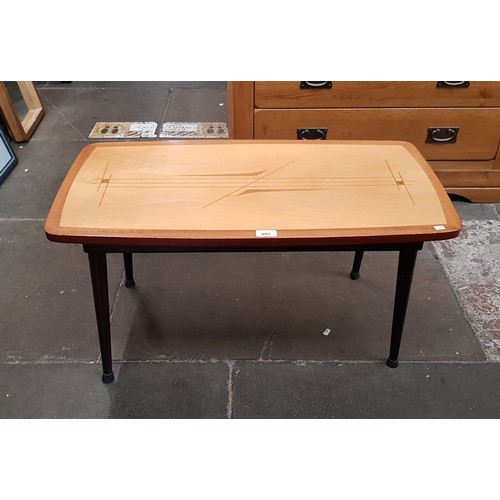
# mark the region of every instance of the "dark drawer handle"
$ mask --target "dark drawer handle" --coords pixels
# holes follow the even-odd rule
[[[301,81],[300,86],[301,89],[315,89],[328,88],[328,89],[332,88],[332,82],[330,81]]]
[[[297,139],[302,140],[326,140],[327,133],[328,129],[326,128],[297,128]]]
[[[437,88],[468,88],[470,85],[470,81],[438,81],[437,84]]]
[[[456,143],[459,130],[459,128],[429,128],[426,141],[428,143]]]

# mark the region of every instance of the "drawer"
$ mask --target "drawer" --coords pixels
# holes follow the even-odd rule
[[[455,187],[449,186],[451,187],[446,187],[446,191],[450,194],[458,195],[463,197],[473,202],[484,203],[500,203],[500,187]]]
[[[437,86],[438,82],[424,82],[420,81],[408,82],[389,81],[383,82],[331,82],[331,88],[301,88],[301,82],[261,82],[255,82],[255,108],[289,108],[360,107],[487,107],[500,106],[500,82],[486,82],[474,81],[468,82],[468,87],[452,86]],[[310,82],[314,84],[322,82]]]
[[[496,171],[500,171],[499,165],[496,164],[495,160],[465,161],[457,161],[453,160],[451,161],[429,161],[429,164],[435,172],[464,172],[469,173],[489,171],[493,170]]]
[[[500,171],[494,171],[490,170],[488,171],[466,172],[461,171],[437,172],[436,173],[443,186],[462,187],[500,187]]]
[[[500,136],[500,108],[472,109],[463,108],[429,109],[394,108],[380,109],[306,109],[302,110],[286,109],[254,110],[254,139],[297,139],[298,129],[326,129],[326,139],[337,140],[401,140],[413,143],[428,160],[489,160],[495,158]],[[439,142],[428,142],[429,128],[441,130],[432,136]],[[457,142],[446,142],[447,137],[452,139],[454,135]],[[447,134],[449,129],[456,129],[454,134]]]

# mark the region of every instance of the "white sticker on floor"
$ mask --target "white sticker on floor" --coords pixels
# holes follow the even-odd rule
[[[119,139],[124,138],[128,139],[139,138],[154,138],[158,137],[155,133],[158,126],[156,122],[97,122],[93,128],[88,138],[99,139]]]
[[[168,122],[163,124],[162,132],[193,132],[198,133],[198,127],[199,123],[183,122]]]
[[[165,122],[162,126],[159,136],[161,138],[194,138],[192,139],[201,138],[225,139],[229,137],[227,126],[226,122]]]
[[[129,132],[139,132],[143,134],[148,134],[147,137],[156,137],[155,132],[157,127],[157,123],[153,122],[131,122],[129,128]]]

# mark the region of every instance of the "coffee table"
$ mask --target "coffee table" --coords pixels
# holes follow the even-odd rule
[[[103,368],[102,382],[113,382],[106,254],[119,252],[124,254],[126,287],[134,286],[132,255],[139,252],[244,252],[355,251],[355,257],[350,277],[357,280],[364,251],[399,251],[399,256],[388,367],[396,368],[416,257],[426,241],[453,238],[459,234],[461,222],[448,196],[425,160],[413,145],[403,142],[371,141],[280,141],[193,140],[181,141],[118,142],[91,144],[82,150],[69,171],[54,201],[45,226],[47,238],[55,242],[81,244],[88,255]]]

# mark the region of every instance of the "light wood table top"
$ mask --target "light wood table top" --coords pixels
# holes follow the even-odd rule
[[[257,245],[272,239],[276,245],[298,242],[306,244],[361,244],[423,241],[453,238],[460,232],[461,222],[448,196],[430,167],[415,147],[409,143],[377,141],[268,141],[204,140],[96,143],[85,147],[75,161],[59,191],[46,222],[46,235],[52,241],[90,244],[183,245],[189,242],[200,245],[223,241],[230,245]]]

